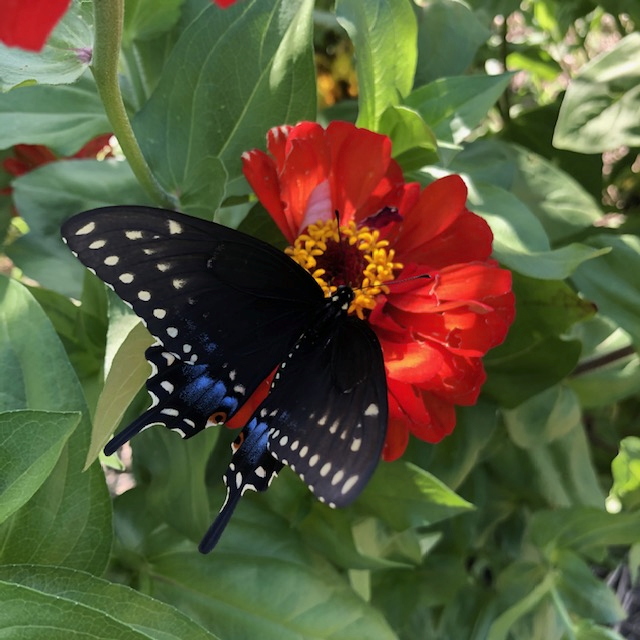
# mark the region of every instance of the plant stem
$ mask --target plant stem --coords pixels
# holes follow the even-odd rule
[[[113,131],[132,170],[137,179],[153,201],[164,207],[176,208],[177,201],[162,188],[154,176],[143,155],[132,128],[123,100],[118,79],[119,60],[124,13],[124,0],[94,0],[95,38],[91,68],[108,119]]]
[[[606,354],[585,361],[577,365],[571,374],[571,377],[574,377],[585,374],[591,371],[599,369],[611,364],[629,357],[636,353],[635,347],[631,345],[626,347],[618,349]]]

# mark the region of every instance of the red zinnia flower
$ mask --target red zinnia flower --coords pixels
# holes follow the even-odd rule
[[[511,274],[490,258],[493,235],[486,221],[465,208],[467,190],[460,176],[452,175],[436,181],[420,192],[418,183],[405,183],[399,165],[391,159],[391,139],[344,122],[332,122],[325,130],[316,123],[305,122],[292,127],[273,128],[266,137],[269,155],[256,149],[243,155],[244,174],[254,191],[292,246],[286,252],[312,273],[327,293],[343,283],[357,289],[351,312],[368,321],[379,338],[384,353],[389,397],[389,428],[383,456],[389,461],[403,454],[410,432],[428,442],[438,442],[455,427],[455,405],[474,405],[486,376],[480,357],[503,341],[514,316],[514,297],[511,291]],[[342,242],[338,241],[334,211],[339,212]],[[388,287],[392,279],[405,281]],[[410,279],[426,273],[430,278]]]
[[[18,144],[13,147],[14,156],[6,157],[2,163],[2,168],[9,174],[16,177],[23,175],[43,165],[66,158],[57,156],[52,150],[43,145]],[[95,158],[99,156],[104,159],[113,155],[109,142],[112,134],[108,133],[98,136],[87,143],[73,155],[65,159]],[[0,194],[9,195],[12,191],[11,186],[0,190]]]
[[[33,51],[40,51],[43,47],[51,32],[70,6],[72,0],[0,0],[0,12],[2,16],[0,23],[0,41],[8,46],[21,48]]]

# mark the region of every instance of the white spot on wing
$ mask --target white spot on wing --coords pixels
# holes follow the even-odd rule
[[[326,462],[320,470],[320,475],[324,477],[325,476],[327,476],[331,469],[331,462]]]
[[[119,280],[123,283],[126,284],[130,284],[134,279],[134,275],[130,273],[124,273],[119,276]]]
[[[163,389],[169,393],[173,393],[174,389],[174,385],[170,382],[166,380],[165,380],[160,383],[160,385]]]
[[[342,488],[341,493],[344,495],[348,493],[358,481],[359,477],[358,475],[353,475],[345,482]]]
[[[265,478],[266,477],[266,473],[265,469],[261,466],[260,466],[255,469],[255,473],[257,476],[261,478]]]
[[[169,233],[173,235],[182,233],[183,232],[183,228],[181,224],[174,220],[168,220],[169,229]]]
[[[167,271],[170,267],[170,264],[164,262],[162,263],[158,263],[156,266],[159,271],[163,272]]]
[[[125,235],[127,239],[132,240],[137,240],[142,239],[143,235],[141,231],[137,230],[128,230],[130,231],[125,231]]]
[[[89,249],[93,249],[94,250],[103,248],[106,244],[106,240],[96,240],[89,245]]]
[[[138,292],[138,298],[142,301],[148,302],[151,298],[151,294],[150,291],[142,290]]]
[[[165,408],[160,411],[161,414],[176,417],[179,415],[179,411],[177,409],[171,408]]]
[[[374,403],[371,403],[367,408],[364,413],[365,416],[376,416],[379,414],[379,410],[378,406]]]
[[[361,438],[357,438],[353,440],[351,444],[350,449],[352,452],[358,452],[360,448],[362,443],[362,439]]]
[[[86,235],[94,231],[95,229],[95,222],[91,222],[77,230],[75,235]]]
[[[175,289],[181,289],[186,283],[186,279],[175,278],[172,280],[172,284]]]
[[[317,463],[319,459],[319,455],[318,454],[314,454],[309,460],[309,466],[312,467]]]
[[[161,319],[165,318],[167,313],[165,309],[156,308],[158,309],[154,309],[153,314],[157,319]]]
[[[342,480],[344,476],[344,471],[342,470],[338,470],[334,475],[331,481],[332,486],[336,485]]]
[[[177,328],[173,327],[169,327],[166,329],[167,335],[168,335],[173,338],[176,338],[178,334],[178,332]]]
[[[104,259],[104,264],[107,266],[115,266],[119,261],[119,257],[114,255],[110,256],[109,256]]]

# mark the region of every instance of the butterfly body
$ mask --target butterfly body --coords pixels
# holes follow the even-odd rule
[[[380,458],[387,425],[387,393],[383,359],[378,339],[365,321],[347,315],[354,293],[350,287],[341,287],[328,299],[311,275],[282,252],[261,241],[229,228],[170,211],[134,206],[104,208],[77,215],[63,225],[63,238],[77,257],[113,289],[139,315],[157,341],[145,354],[153,369],[147,385],[153,403],[147,411],[108,443],[104,452],[111,453],[141,430],[159,423],[187,438],[212,425],[223,423],[239,409],[268,374],[278,367],[269,394],[246,424],[226,474],[227,500],[199,548],[206,552],[215,545],[241,495],[248,489],[265,490],[284,463],[291,467],[320,499],[334,506],[346,505],[360,493]]]

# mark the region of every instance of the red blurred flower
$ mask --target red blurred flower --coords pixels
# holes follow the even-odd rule
[[[72,0],[0,0],[0,12],[2,16],[0,23],[0,41],[11,47],[20,47],[27,50],[40,51],[43,47],[51,32],[70,6]]]
[[[237,0],[213,0],[213,2],[222,8],[226,8],[234,4]]]
[[[11,175],[17,177],[25,174],[40,166],[66,158],[55,155],[53,151],[46,146],[40,145],[18,144],[13,147],[14,156],[6,157],[2,163],[3,169]],[[102,158],[111,157],[113,153],[109,144],[109,140],[112,134],[103,134],[91,140],[73,155],[65,159],[95,158],[99,156]],[[9,195],[12,191],[10,186],[0,190],[1,195]]]
[[[467,190],[460,176],[452,175],[436,181],[421,191],[418,183],[405,183],[400,167],[391,158],[391,141],[386,137],[343,122],[333,122],[325,129],[314,123],[305,122],[292,127],[273,128],[267,135],[268,154],[255,149],[243,155],[244,173],[254,191],[292,246],[286,251],[313,274],[327,292],[340,283],[367,289],[357,292],[350,311],[369,322],[379,338],[384,353],[389,397],[389,429],[383,455],[389,461],[403,454],[410,432],[428,442],[438,442],[455,427],[455,405],[474,405],[486,376],[480,357],[503,341],[515,314],[510,272],[502,269],[490,257],[493,235],[485,220],[465,208]],[[334,211],[339,211],[343,242],[338,244]],[[430,278],[405,279],[426,274]],[[388,286],[393,279],[406,281]]]

